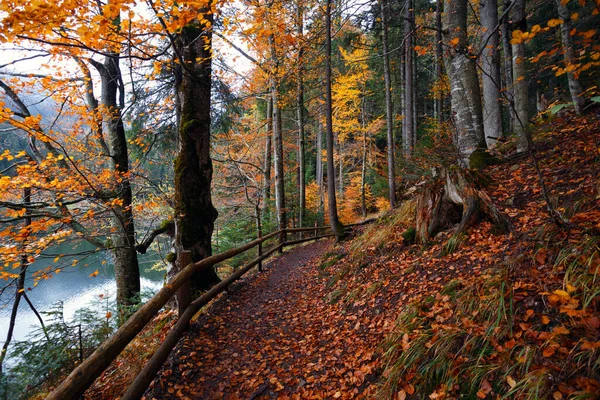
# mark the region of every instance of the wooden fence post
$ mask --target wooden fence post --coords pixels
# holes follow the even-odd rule
[[[176,295],[178,307],[178,317],[181,317],[189,305],[191,301],[190,294],[190,283],[189,279],[183,283],[181,287],[177,290]],[[180,271],[183,269],[192,262],[191,251],[186,250],[179,252],[178,259]]]
[[[286,231],[285,228],[281,230],[279,234],[279,248],[278,253],[283,253],[283,245],[285,241],[285,235]]]

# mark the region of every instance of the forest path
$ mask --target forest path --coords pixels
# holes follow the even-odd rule
[[[321,241],[293,248],[270,262],[263,272],[248,277],[217,301],[192,325],[187,333],[180,341],[146,395],[146,399],[181,398],[200,399],[299,398],[350,398],[366,396],[373,389],[374,347],[382,340],[379,324],[372,324],[371,329],[361,325],[359,317],[350,313],[342,313],[328,301],[327,279],[318,273],[325,254],[335,248],[332,240]]]

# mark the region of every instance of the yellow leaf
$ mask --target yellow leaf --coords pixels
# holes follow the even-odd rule
[[[96,277],[99,273],[98,268],[97,270],[89,275],[91,277]]]
[[[568,284],[567,283],[566,288],[568,293],[572,293],[576,291],[578,289],[575,286]]]
[[[561,299],[566,299],[567,301],[570,297],[569,293],[563,290],[556,290],[555,289],[554,294],[558,295]]]
[[[541,317],[542,324],[546,325],[550,322],[550,318],[549,317],[544,315],[544,316]]]
[[[514,388],[516,386],[516,382],[511,376],[507,376],[507,379],[506,377],[507,382],[511,388]]]
[[[573,13],[571,16],[571,20],[573,21],[577,21],[579,16],[578,13]]]

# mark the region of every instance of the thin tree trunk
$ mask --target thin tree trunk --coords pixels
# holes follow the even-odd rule
[[[117,176],[115,180],[117,199],[121,201],[121,206],[113,208],[114,217],[112,221],[113,230],[112,240],[117,290],[117,303],[120,309],[119,320],[121,324],[131,311],[130,306],[139,302],[140,284],[139,266],[135,246],[135,230],[132,209],[132,192],[129,177],[129,166],[127,142],[121,111],[124,93],[119,62],[119,54],[110,54],[105,57],[104,63],[93,62],[100,75],[102,88],[101,101],[105,112],[103,116],[107,134],[112,166]]]
[[[323,117],[320,115],[317,123],[316,142],[316,178],[315,176],[317,187],[321,190],[323,183],[323,174],[322,143],[322,133],[323,128],[321,118]]]
[[[481,52],[482,56],[482,79],[484,107],[483,112],[483,121],[485,138],[488,148],[490,148],[496,145],[498,138],[502,137],[502,119],[500,97],[500,67],[498,50],[499,44],[498,32],[496,28],[498,24],[498,9],[497,0],[483,0],[480,4],[480,18],[482,25],[482,42],[484,47]]]
[[[363,97],[361,108],[361,127],[363,135],[362,163],[361,170],[361,210],[363,219],[367,216],[366,198],[366,174],[367,152],[367,131],[365,126],[366,124],[366,103]]]
[[[278,79],[279,69],[279,65],[273,36],[269,35],[269,40],[271,48],[271,55],[274,66],[271,79],[271,92],[273,104],[273,134],[274,152],[275,186],[276,211],[277,215],[278,229],[283,230],[287,225],[285,203],[285,191],[283,159],[283,149],[282,126],[281,111],[279,101],[279,83]],[[286,236],[284,232],[280,236],[280,242],[284,242]]]
[[[343,170],[344,172],[343,165],[344,160],[343,153],[342,144],[338,136],[337,142],[338,146],[339,172],[339,189],[338,191],[340,199],[343,199],[344,195],[344,179]]]
[[[511,0],[505,0],[504,3],[503,13],[505,13],[501,26],[503,43],[504,59],[504,79],[505,77],[504,86],[505,93],[508,103],[507,107],[508,115],[508,131],[513,132],[515,131],[515,122],[516,118],[514,104],[513,72],[512,63],[512,47],[510,43],[512,28],[511,24],[509,20],[509,16],[506,12],[512,3]]]
[[[21,253],[21,267],[19,275],[16,281],[15,298],[11,312],[8,330],[6,338],[2,348],[0,351],[0,379],[3,375],[3,363],[6,357],[8,348],[12,340],[19,306],[21,298],[24,292],[24,285],[26,273],[29,264],[28,257],[26,253],[27,238],[28,238],[32,221],[31,216],[27,216],[24,220],[24,226],[22,230],[24,238],[21,244],[22,248]],[[29,214],[27,206],[31,204],[31,188],[23,188],[23,203],[25,206],[25,211],[26,215]]]
[[[467,0],[445,0],[443,23],[444,41],[448,47],[447,53],[448,55],[445,61],[446,69],[450,82],[452,112],[457,132],[457,145],[459,162],[465,167],[470,167],[472,153],[485,148],[485,141],[483,135],[481,98],[478,78],[474,59],[468,54],[467,29]]]
[[[338,218],[336,196],[335,173],[335,169],[333,149],[334,145],[333,135],[332,112],[332,82],[331,59],[331,4],[332,0],[327,0],[326,5],[326,23],[325,27],[326,31],[326,56],[325,60],[326,78],[325,86],[326,96],[326,132],[327,154],[327,178],[328,196],[329,216],[331,229],[338,241],[343,237],[344,228]]]
[[[379,2],[381,15],[382,31],[383,61],[385,88],[386,118],[387,138],[387,152],[388,186],[390,207],[395,209],[396,203],[395,172],[395,157],[394,152],[395,148],[393,131],[394,123],[392,95],[389,56],[388,29],[388,20],[387,15],[389,10],[387,0],[380,0]]]
[[[269,203],[271,196],[271,180],[272,158],[272,146],[273,124],[273,108],[272,97],[269,97],[267,104],[267,116],[266,114],[267,122],[267,129],[265,141],[264,173],[263,183],[264,203],[264,208],[267,209],[269,205]]]
[[[299,226],[302,227],[305,219],[305,208],[306,196],[305,192],[306,186],[305,144],[304,113],[304,103],[303,64],[303,56],[304,50],[302,42],[298,50],[297,98],[297,111],[298,127],[299,147],[298,151],[299,173]],[[298,25],[297,32],[299,40],[303,41],[303,6],[299,0],[297,8],[298,16]]]
[[[571,34],[572,27],[571,18],[571,14],[566,3],[564,6],[562,0],[555,0],[558,9],[558,13],[563,22],[561,26],[561,34],[564,56],[566,67],[576,64],[573,40]],[[567,70],[567,77],[570,94],[577,114],[581,115],[584,105],[585,100],[582,95],[583,91],[582,87],[573,70]]]
[[[436,42],[435,63],[436,79],[441,83],[443,71],[442,70],[443,61],[442,36],[442,24],[441,20],[442,10],[442,0],[436,0]],[[441,90],[440,90],[437,95],[435,102],[435,117],[439,125],[443,122],[443,100]]]
[[[412,158],[414,138],[414,114],[413,67],[413,38],[411,18],[412,14],[411,9],[411,0],[406,0],[405,5],[405,17],[404,30],[405,34],[404,55],[404,114],[405,136],[403,140],[405,157]]]
[[[514,101],[517,120],[515,126],[515,131],[517,138],[517,152],[521,153],[528,150],[528,143],[525,130],[526,130],[529,122],[528,111],[528,85],[526,77],[526,69],[525,46],[524,42],[520,42],[512,45],[513,57],[513,72],[514,94]],[[526,32],[527,28],[525,9],[525,0],[514,0],[515,4],[512,9],[513,15],[513,28]]]

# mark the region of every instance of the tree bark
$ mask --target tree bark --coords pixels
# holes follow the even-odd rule
[[[505,14],[502,20],[502,26],[501,24],[504,56],[504,76],[505,80],[504,83],[505,95],[508,102],[507,106],[508,114],[508,131],[513,132],[515,131],[515,125],[516,117],[514,105],[513,71],[512,64],[512,47],[510,43],[512,28],[511,24],[509,20],[509,16],[506,12],[512,3],[511,0],[505,0],[503,11]]]
[[[443,61],[442,36],[442,24],[441,20],[442,10],[442,0],[436,0],[436,41],[435,64],[436,79],[441,83],[443,71],[442,70]],[[437,95],[435,102],[435,116],[437,121],[440,126],[443,121],[443,99],[440,91]]]
[[[472,155],[477,152],[478,155],[485,147],[482,122],[482,109],[479,83],[474,59],[468,52],[467,31],[467,0],[445,0],[443,23],[444,42],[447,46],[445,61],[446,69],[450,81],[451,93],[451,107],[457,133],[457,146],[459,163],[465,167],[470,167]]]
[[[17,316],[20,300],[24,293],[24,285],[26,272],[29,265],[29,263],[25,248],[27,244],[27,237],[29,236],[32,219],[29,215],[29,210],[25,208],[26,217],[24,221],[24,226],[23,230],[24,234],[24,238],[21,244],[22,248],[21,255],[21,268],[16,281],[15,296],[9,322],[9,327],[5,341],[0,352],[0,379],[3,375],[3,363],[7,355],[8,347],[11,343]],[[23,188],[23,203],[26,207],[31,204],[31,188]],[[42,323],[42,327],[44,327],[43,322]]]
[[[267,129],[265,141],[264,173],[263,185],[264,201],[264,209],[268,208],[271,195],[271,180],[272,158],[272,147],[273,125],[273,109],[272,96],[267,101],[267,116],[266,114],[267,122],[266,129]]]
[[[528,85],[526,77],[526,69],[525,46],[524,42],[520,42],[512,45],[513,59],[513,71],[514,103],[516,120],[514,129],[517,137],[517,152],[521,153],[528,150],[528,143],[525,131],[529,123],[528,108]],[[515,4],[512,9],[513,15],[513,29],[521,30],[523,32],[527,32],[527,26],[525,10],[525,0],[513,0]]]
[[[323,185],[323,167],[322,150],[323,145],[322,141],[323,127],[321,119],[323,114],[319,113],[321,114],[317,122],[316,143],[316,183],[320,192]]]
[[[404,53],[404,92],[403,123],[405,127],[404,132],[405,137],[403,139],[404,153],[407,158],[412,157],[415,135],[414,107],[413,72],[413,38],[414,40],[413,31],[411,1],[406,0],[405,5],[405,15],[404,30],[405,34]]]
[[[395,157],[394,153],[395,147],[393,130],[394,122],[390,69],[389,56],[388,29],[388,5],[387,0],[380,0],[379,3],[381,15],[382,33],[383,59],[383,64],[385,87],[386,119],[387,137],[387,152],[388,186],[390,207],[395,209],[396,203],[395,172]]]
[[[488,148],[495,146],[499,138],[502,137],[502,119],[500,97],[500,62],[498,50],[499,44],[499,39],[498,32],[496,28],[498,24],[498,9],[497,0],[483,0],[480,4],[480,18],[482,25],[482,32],[481,39],[484,47],[481,52],[482,81],[484,106],[483,113],[483,124],[486,143]]]
[[[300,43],[298,51],[297,68],[297,108],[298,130],[298,153],[299,175],[299,226],[302,227],[305,219],[305,208],[306,196],[305,192],[306,186],[305,144],[304,104],[303,59],[304,48],[302,43],[303,37],[303,21],[304,15],[303,10],[303,6],[299,0],[297,7],[297,32]]]
[[[279,101],[279,64],[273,36],[269,35],[269,40],[271,48],[271,55],[273,66],[271,81],[271,91],[273,106],[273,133],[274,155],[275,183],[275,194],[278,229],[281,230],[285,228],[287,224],[285,204],[285,189],[283,159],[283,149],[282,126],[281,111]],[[282,233],[280,239],[281,242],[285,241],[286,234]]]
[[[175,165],[175,246],[177,253],[186,250],[191,251],[192,261],[197,262],[212,255],[211,240],[215,221],[218,214],[212,203],[211,194],[211,185],[213,169],[210,154],[210,138],[211,70],[211,53],[212,35],[211,30],[213,15],[208,8],[201,12],[211,25],[207,26],[198,22],[189,23],[178,36],[177,49],[185,64],[182,70],[181,84],[177,90],[181,107],[181,122],[179,128],[179,147]],[[194,272],[191,278],[192,289],[204,290],[208,289],[220,281],[213,267]],[[186,265],[178,265],[180,271]]]
[[[331,51],[331,0],[327,0],[326,5],[326,11],[325,15],[326,21],[325,27],[326,33],[326,56],[325,60],[326,78],[325,86],[326,96],[326,135],[327,157],[327,177],[328,199],[330,225],[333,233],[338,241],[344,236],[344,228],[338,218],[336,196],[335,173],[335,167],[333,150],[334,144],[333,135],[332,112],[332,90]]]
[[[124,92],[118,54],[110,54],[106,56],[103,64],[97,63],[93,64],[99,72],[102,86],[101,101],[105,111],[103,117],[107,135],[112,167],[115,172],[115,186],[116,198],[121,201],[121,205],[112,209],[114,216],[112,223],[115,232],[111,237],[115,267],[115,277],[117,285],[117,304],[122,310],[120,314],[121,323],[129,312],[126,308],[139,302],[140,284],[140,277],[138,261],[135,246],[135,230],[132,209],[132,192],[129,177],[129,166],[127,142],[122,117],[122,98]]]
[[[555,0],[558,9],[558,13],[563,22],[561,26],[561,34],[565,63],[565,67],[575,64],[575,54],[573,40],[570,32],[572,31],[571,14],[566,3],[564,6],[561,0]],[[567,70],[567,77],[570,94],[577,114],[581,115],[584,105],[585,100],[582,95],[583,91],[582,87],[574,71]]]
[[[488,219],[495,224],[499,231],[509,232],[511,228],[509,221],[498,209],[487,194],[479,188],[476,181],[468,172],[456,169],[443,169],[437,170],[436,177],[426,185],[417,198],[416,234],[417,240],[421,243],[426,243],[439,232],[456,226],[453,236],[458,238],[477,222],[482,219]]]

